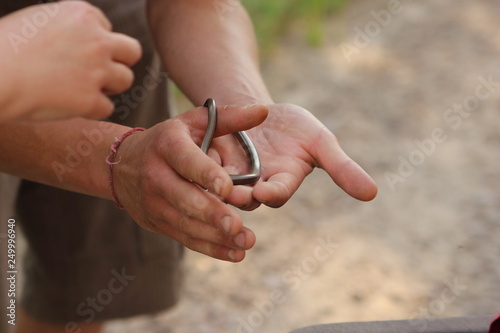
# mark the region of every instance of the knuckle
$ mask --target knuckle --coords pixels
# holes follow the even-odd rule
[[[78,24],[93,24],[97,17],[98,9],[85,1],[69,1],[60,3],[63,4],[63,8],[71,17],[73,21]]]
[[[91,69],[86,76],[88,79],[89,84],[93,84],[97,92],[99,92],[99,93],[106,87],[108,78],[108,70],[103,67],[98,66],[100,67],[95,66],[97,67],[91,68]]]
[[[206,218],[208,224],[216,228],[220,228],[221,223],[217,221],[220,221],[222,216],[226,215],[228,214],[221,213],[221,211],[219,207],[214,205],[209,209],[208,209],[204,212],[205,220]]]
[[[184,141],[183,137],[178,135],[180,130],[182,129],[183,123],[178,119],[171,119],[164,122],[164,125],[160,135],[161,135],[160,140],[158,143],[158,148],[167,153],[167,157],[172,160],[178,155],[177,152],[183,150],[178,148],[183,145]]]
[[[183,234],[187,236],[191,235],[192,230],[191,225],[192,227],[191,222],[189,217],[185,215],[182,215],[182,216],[178,222],[178,224],[177,229]]]
[[[176,234],[175,236],[171,237],[178,242],[188,248],[192,250],[196,251],[196,246],[195,248],[194,240],[190,237],[183,234]]]
[[[112,115],[114,108],[112,104],[110,103],[105,103],[103,106],[97,109],[95,109],[95,116],[92,117],[98,119],[103,119],[108,117]]]
[[[87,100],[86,107],[85,107],[88,111],[90,113],[106,113],[111,114],[113,107],[109,104],[105,102],[107,101],[102,99],[106,98],[106,97],[99,93],[95,93],[88,96],[86,100]]]
[[[131,88],[134,81],[134,75],[133,71],[129,68],[126,68],[124,72],[123,83],[123,91],[128,89]]]
[[[217,232],[214,238],[214,243],[220,244],[224,246],[230,247],[234,247],[232,237],[226,235],[221,232]]]
[[[188,236],[181,236],[179,242],[188,248],[194,251],[205,254],[207,254],[201,249],[200,248],[197,240]]]
[[[142,227],[146,230],[152,232],[158,232],[158,228],[156,224],[157,223],[155,223],[148,219],[144,219],[141,224]]]
[[[77,14],[80,14],[92,11],[93,7],[89,4],[87,2],[81,1],[69,1],[65,2],[62,2],[59,4],[63,10],[68,10],[66,11],[70,12]]]
[[[183,216],[187,216],[191,212],[192,208],[185,200],[183,196],[174,196],[173,201],[174,199],[174,204],[177,209]],[[179,221],[182,222],[186,222],[184,221]]]
[[[179,153],[174,157],[176,160],[176,165],[178,166],[179,170],[186,170],[192,166],[193,156],[194,154],[191,152],[182,152],[184,153]]]
[[[102,34],[98,34],[100,35],[95,36],[93,40],[93,45],[92,49],[91,49],[95,56],[106,59],[111,59],[112,57],[112,42],[110,38],[107,37],[109,36]]]
[[[140,59],[142,56],[142,47],[141,43],[137,40],[135,39],[131,39],[130,48],[130,52],[132,55],[132,61],[135,63],[140,60]]]
[[[222,247],[214,244],[207,244],[204,249],[204,253],[209,256],[213,258],[219,258],[223,257],[221,255],[222,250],[221,252],[220,248]]]

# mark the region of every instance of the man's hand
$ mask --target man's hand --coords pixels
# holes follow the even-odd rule
[[[252,231],[244,227],[241,219],[223,200],[232,194],[233,184],[226,170],[216,161],[203,153],[199,147],[207,127],[208,117],[207,108],[196,108],[157,125],[146,131],[132,135],[121,144],[115,159],[119,163],[114,166],[114,185],[118,200],[140,226],[174,239],[191,249],[215,258],[236,262],[243,260],[246,251],[255,244],[255,236]],[[263,122],[267,115],[267,107],[255,105],[243,109],[235,106],[219,109],[216,137],[253,127]]]
[[[139,42],[125,35],[112,32],[110,23],[100,10],[84,1],[64,1],[55,3],[32,6],[9,15],[0,20],[0,33],[3,37],[0,41],[0,72],[2,76],[0,83],[0,120],[17,118],[34,119],[54,119],[72,116],[81,116],[95,118],[105,118],[113,111],[113,104],[106,95],[120,93],[129,88],[133,81],[133,74],[129,67],[136,63],[142,54]]]
[[[261,180],[253,188],[242,186],[235,187],[227,201],[235,206],[248,210],[254,209],[263,203],[271,207],[279,207],[286,203],[298,188],[306,176],[311,173],[315,166],[324,169],[336,184],[353,197],[365,201],[373,200],[377,193],[377,188],[374,182],[359,165],[349,158],[341,148],[336,138],[322,123],[306,110],[295,105],[287,104],[274,104],[269,107],[269,115],[265,122],[247,132],[251,138],[260,156],[262,167],[262,173]],[[244,173],[246,165],[245,155],[233,144],[229,144],[231,138],[223,137],[214,140],[213,146],[220,155],[216,157],[231,173]]]

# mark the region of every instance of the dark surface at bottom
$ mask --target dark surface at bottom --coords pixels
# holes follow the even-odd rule
[[[410,320],[384,321],[343,323],[319,325],[307,327],[296,330],[290,333],[384,333],[486,333],[491,322],[495,318],[495,314],[490,316],[476,317],[468,317],[446,318],[441,319],[435,318],[431,319],[425,318]]]

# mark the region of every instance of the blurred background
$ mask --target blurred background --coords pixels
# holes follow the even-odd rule
[[[304,326],[334,322],[403,319],[415,319],[415,325],[424,325],[428,318],[494,314],[500,311],[500,189],[500,65],[500,2],[481,0],[402,1],[392,0],[243,0],[255,22],[262,54],[262,71],[276,101],[294,103],[307,108],[337,135],[344,149],[374,177],[380,188],[378,197],[371,203],[357,202],[338,189],[321,169],[315,171],[286,206],[276,210],[263,207],[254,212],[243,214],[247,225],[257,233],[257,244],[242,264],[223,263],[192,252],[187,253],[184,297],[178,307],[166,314],[113,323],[108,332],[277,332],[285,332]],[[180,110],[187,109],[179,96]]]

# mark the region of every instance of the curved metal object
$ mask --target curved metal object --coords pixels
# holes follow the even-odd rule
[[[260,160],[256,149],[249,137],[243,130],[238,132],[234,133],[237,139],[244,149],[249,159],[250,165],[250,172],[246,174],[236,175],[230,175],[234,185],[253,185],[260,179]],[[217,110],[215,100],[211,98],[208,98],[203,106],[208,108],[208,121],[207,130],[203,139],[201,146],[202,151],[207,154],[213,138],[214,136],[217,123]]]

